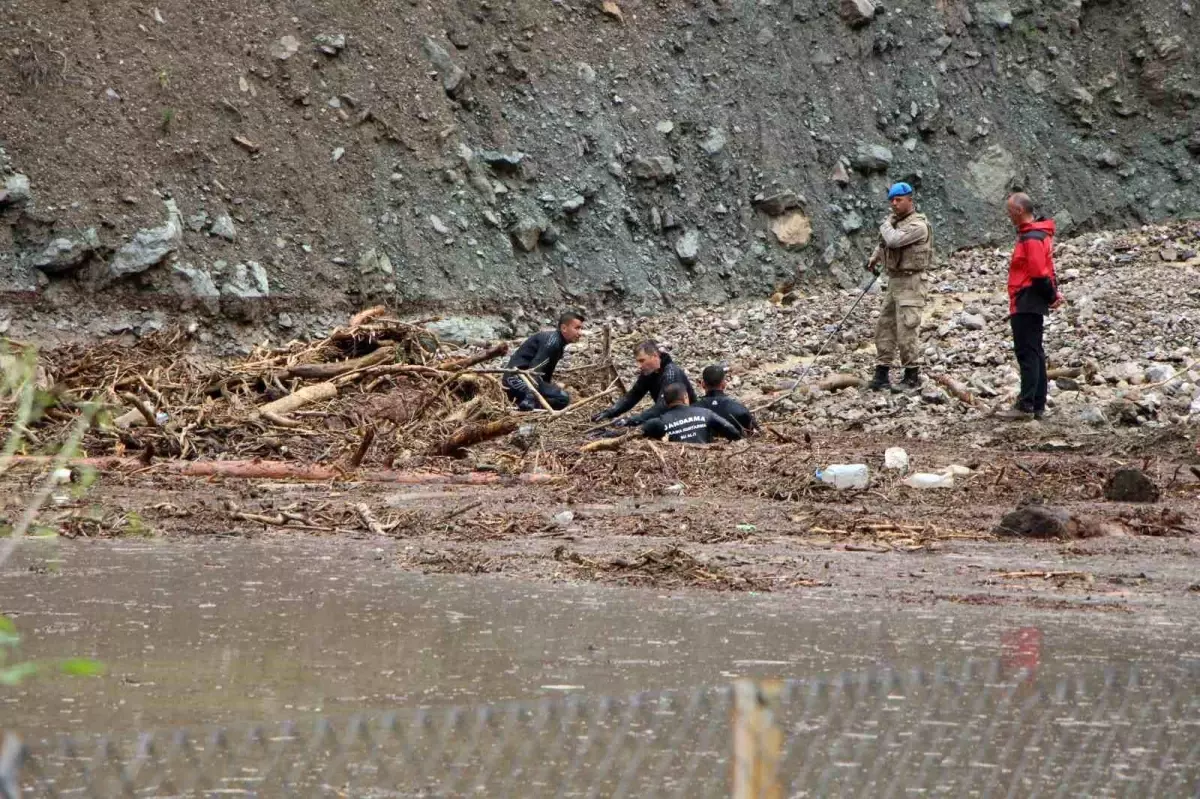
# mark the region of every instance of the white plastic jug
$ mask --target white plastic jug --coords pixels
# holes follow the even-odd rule
[[[825,469],[816,471],[816,476],[818,480],[840,490],[847,489],[865,489],[869,484],[869,474],[868,467],[864,464],[831,464]]]

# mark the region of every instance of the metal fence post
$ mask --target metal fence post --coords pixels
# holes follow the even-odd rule
[[[24,755],[24,747],[20,738],[14,733],[2,732],[0,740],[0,799],[20,799],[20,792],[19,773]]]
[[[784,735],[776,722],[776,710],[782,683],[776,680],[756,681],[747,679],[735,682],[733,719],[734,747],[732,783],[732,799],[781,799],[783,793],[779,775],[779,766]]]

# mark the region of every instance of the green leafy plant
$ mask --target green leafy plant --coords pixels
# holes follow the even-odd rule
[[[161,113],[161,127],[164,134],[169,133],[170,128],[175,118],[176,113],[173,108],[164,108]]]
[[[0,615],[0,686],[13,687],[36,675],[53,672],[71,676],[98,676],[105,673],[104,665],[93,659],[75,657],[49,661],[17,661],[17,651],[21,638],[15,624],[10,618]]]
[[[0,429],[7,428],[8,433],[0,450],[0,478],[10,469],[17,455],[25,453],[30,436],[30,426],[37,422],[48,409],[57,405],[59,400],[51,393],[38,388],[37,354],[34,348],[0,339]],[[15,522],[0,522],[0,567],[4,564],[23,538],[55,537],[58,531],[39,522],[39,513],[61,480],[61,472],[65,464],[78,452],[83,437],[96,418],[101,406],[96,404],[79,405],[79,414],[57,452],[50,460],[47,472],[30,499],[24,502]],[[18,646],[21,639],[14,621],[0,614],[0,686],[14,686],[35,675],[50,671],[78,676],[103,674],[103,666],[96,661],[84,658],[72,658],[50,661],[18,661]],[[84,492],[95,480],[95,470],[87,470],[77,489]]]

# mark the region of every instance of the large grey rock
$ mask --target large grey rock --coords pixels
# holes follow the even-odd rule
[[[270,50],[271,56],[278,60],[285,61],[298,51],[300,44],[299,40],[295,37],[291,35],[285,35],[272,44]]]
[[[542,238],[543,234],[547,229],[548,224],[544,218],[531,214],[524,214],[512,225],[509,231],[511,238],[518,248],[526,252],[534,252]]]
[[[756,195],[753,199],[753,204],[760,210],[771,216],[779,216],[792,209],[801,207],[806,201],[804,197],[790,190],[784,190],[767,195],[762,193]]]
[[[43,251],[32,259],[31,265],[49,275],[58,275],[74,270],[86,261],[101,245],[94,228],[88,228],[79,238],[62,237],[52,240]]]
[[[497,317],[447,317],[424,326],[444,342],[465,345],[477,342],[491,342],[504,337],[506,325],[503,320]]]
[[[673,180],[676,174],[676,164],[672,158],[665,156],[645,157],[637,156],[630,166],[630,172],[636,179],[659,183]]]
[[[483,150],[478,152],[479,159],[497,171],[516,173],[520,171],[523,163],[527,157],[525,153],[517,151],[509,152],[490,150]]]
[[[179,296],[186,308],[198,305],[204,308],[210,313],[216,313],[219,309],[220,294],[212,275],[207,269],[186,263],[178,262],[172,265],[172,282],[176,295]]]
[[[1173,367],[1162,364],[1158,364],[1148,368],[1145,373],[1146,380],[1150,383],[1165,383],[1170,380],[1175,375],[1176,371]]]
[[[426,55],[440,75],[445,93],[452,98],[457,99],[462,93],[467,83],[468,73],[454,62],[449,53],[430,37],[426,37],[423,42],[423,50]]]
[[[873,18],[876,12],[875,4],[870,0],[839,0],[838,5],[839,16],[852,27],[859,27],[867,25]]]
[[[976,4],[976,11],[981,19],[999,29],[1004,30],[1011,28],[1014,20],[1014,16],[1008,0],[983,0]]]
[[[1016,176],[1016,161],[1013,154],[999,145],[992,145],[967,165],[966,184],[971,193],[984,202],[995,205],[1003,202]]]
[[[210,232],[214,235],[232,242],[237,238],[236,228],[230,215],[223,213],[218,215],[211,225]]]
[[[319,50],[324,54],[331,57],[336,56],[346,47],[346,38],[344,34],[339,33],[337,34],[319,34],[314,37],[314,42]]]
[[[16,205],[29,202],[32,198],[29,178],[23,174],[17,173],[6,177],[2,194],[4,199],[0,201],[0,205],[7,204]]]
[[[864,224],[862,216],[856,211],[851,211],[843,217],[841,224],[843,230],[847,233],[857,232],[863,228]]]
[[[361,293],[368,296],[374,296],[378,294],[393,294],[396,290],[395,278],[393,265],[386,253],[375,248],[371,248],[362,255],[357,263],[357,267],[360,277],[359,285]]]
[[[261,299],[270,295],[267,271],[257,262],[249,261],[248,262],[235,264],[224,277],[220,290],[221,296],[241,300]]]
[[[986,321],[983,315],[964,313],[960,320],[963,327],[969,330],[977,331],[985,329],[986,325]]]
[[[893,159],[893,155],[890,149],[882,145],[862,143],[857,148],[851,160],[852,167],[864,173],[881,172],[886,172]]]
[[[708,156],[714,156],[719,154],[725,149],[727,142],[727,138],[724,132],[720,129],[715,127],[710,129],[706,138],[701,144],[701,147]]]
[[[160,227],[138,231],[132,240],[121,247],[108,265],[107,277],[110,281],[141,273],[160,263],[177,251],[181,243],[183,225],[179,210],[173,200],[166,200],[165,204],[168,216],[166,223]]]
[[[675,249],[677,256],[682,264],[689,266],[693,265],[699,260],[700,244],[700,238],[699,231],[695,229],[690,229],[676,242]]]

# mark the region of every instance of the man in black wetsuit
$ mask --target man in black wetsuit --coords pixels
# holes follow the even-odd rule
[[[689,406],[686,390],[681,384],[676,383],[667,387],[663,393],[667,408],[661,415],[646,422],[642,427],[643,434],[649,438],[660,439],[665,437],[672,443],[702,444],[711,443],[714,436],[734,441],[742,439],[742,433],[735,424],[728,421],[718,414],[706,408]]]
[[[669,386],[678,384],[682,386],[690,404],[696,401],[695,391],[684,371],[674,363],[670,355],[660,350],[656,342],[647,339],[635,347],[635,356],[640,374],[636,382],[627,394],[611,407],[593,416],[592,421],[597,422],[609,419],[616,419],[613,425],[617,427],[637,426],[662,414],[667,408],[664,398],[664,391]],[[644,396],[650,396],[654,402],[653,406],[639,414],[624,418],[618,418],[635,407]]]
[[[696,404],[712,411],[739,427],[743,434],[748,435],[755,432],[755,424],[752,414],[742,403],[725,393],[726,385],[726,369],[719,365],[710,365],[702,372],[702,382],[706,393]]]
[[[569,397],[561,388],[551,382],[556,366],[561,359],[568,344],[577,342],[582,335],[584,315],[576,311],[566,311],[559,316],[557,329],[538,332],[529,338],[511,355],[506,368],[533,372],[537,376],[528,376],[552,410],[563,410],[569,403]],[[532,411],[542,407],[529,384],[520,374],[506,374],[502,382],[508,396],[517,403],[518,411]]]

